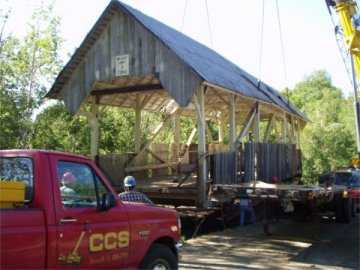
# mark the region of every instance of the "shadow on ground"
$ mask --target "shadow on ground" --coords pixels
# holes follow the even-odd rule
[[[264,236],[261,224],[250,225],[243,227],[239,227],[209,234],[187,241],[182,252],[182,258],[180,262],[180,269],[308,269],[360,269],[359,257],[360,253],[359,244],[360,238],[359,225],[359,217],[350,224],[340,224],[331,219],[325,219],[317,218],[311,222],[297,222],[286,220],[272,226],[272,236]]]

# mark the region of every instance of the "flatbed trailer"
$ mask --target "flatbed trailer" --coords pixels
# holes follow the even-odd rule
[[[280,203],[285,212],[292,212],[297,215],[301,211],[304,216],[309,215],[314,212],[328,212],[330,211],[334,213],[337,221],[342,222],[350,222],[351,218],[354,214],[354,205],[352,199],[348,197],[348,190],[346,186],[340,185],[333,185],[329,186],[315,185],[287,184],[282,183],[278,184],[268,183],[260,181],[254,181],[235,185],[227,185],[221,184],[213,186],[213,192],[215,199],[217,193],[229,194],[232,197],[238,197],[245,192],[246,192],[253,202],[255,204],[260,201],[274,200]],[[271,207],[272,204],[268,204],[267,207]]]

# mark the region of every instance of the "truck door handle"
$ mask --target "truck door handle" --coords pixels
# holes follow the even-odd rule
[[[60,219],[60,221],[61,224],[72,223],[77,222],[77,219],[75,218],[64,218]]]

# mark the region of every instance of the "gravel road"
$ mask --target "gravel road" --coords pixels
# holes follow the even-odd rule
[[[181,253],[180,269],[264,269],[360,269],[360,215],[349,224],[336,223],[332,218],[317,217],[312,222],[297,222],[289,220],[283,220],[271,226],[272,236],[264,236],[261,224],[249,225],[242,227],[238,227],[206,235],[187,241]]]

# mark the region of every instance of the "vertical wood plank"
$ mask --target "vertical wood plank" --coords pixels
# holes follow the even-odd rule
[[[267,126],[266,129],[264,136],[264,143],[267,143],[269,139],[269,137],[273,128],[275,120],[275,114],[272,114],[271,118],[270,118]]]
[[[219,143],[223,143],[224,139],[225,124],[224,119],[222,115],[222,113],[218,119],[218,141]]]
[[[96,97],[95,96],[91,105],[91,115],[89,120],[91,131],[91,136],[90,141],[91,139],[90,149],[91,157],[94,161],[95,160],[98,154],[99,136],[100,135],[99,128],[99,118],[98,103],[96,99]]]
[[[286,113],[283,114],[282,130],[282,143],[286,144],[287,142],[288,133],[287,129],[287,125],[288,125]]]
[[[179,158],[180,146],[181,133],[180,118],[180,113],[178,112],[173,116],[174,126],[174,156],[176,159],[177,160]]]
[[[260,107],[259,103],[257,103],[256,108],[256,113],[255,118],[253,124],[254,140],[256,143],[260,142]]]
[[[198,106],[197,115],[198,139],[198,161],[199,165],[197,186],[198,190],[197,206],[200,208],[206,208],[207,204],[206,192],[207,176],[207,164],[205,155],[206,153],[206,137],[205,106],[204,87],[200,86],[197,92],[195,97],[197,101]]]
[[[134,129],[135,135],[134,133],[135,143],[135,153],[137,153],[140,151],[141,145],[141,103],[140,96],[138,93],[136,96],[135,116],[135,122]]]
[[[235,95],[231,94],[229,97],[229,140],[230,150],[233,151],[235,150],[236,144],[235,146],[236,138],[236,128],[235,109]]]

